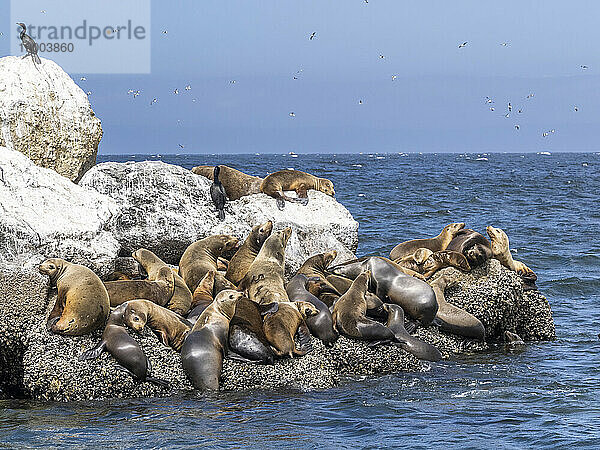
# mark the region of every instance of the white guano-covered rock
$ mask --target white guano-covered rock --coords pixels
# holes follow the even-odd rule
[[[91,188],[114,199],[122,208],[109,224],[111,230],[120,243],[124,254],[141,247],[150,249],[171,264],[177,264],[186,247],[197,240],[215,234],[229,234],[244,239],[255,224],[273,220],[275,231],[291,225],[293,232],[286,250],[286,263],[289,272],[295,270],[311,255],[333,249],[338,250],[338,260],[343,261],[352,258],[358,242],[358,225],[346,208],[334,199],[316,191],[309,191],[309,204],[305,206],[288,202],[283,211],[278,210],[274,199],[263,194],[254,194],[226,204],[224,222],[220,221],[210,198],[209,190],[211,182],[207,179],[181,167],[154,161],[117,163],[110,162],[97,165],[87,173],[79,185]]]
[[[102,274],[110,270],[114,258],[118,255],[119,244],[109,231],[105,229],[111,218],[118,213],[119,207],[114,200],[95,191],[77,185],[52,170],[39,167],[20,152],[0,147],[0,261],[33,265],[48,257],[60,257],[75,263],[83,264]]]
[[[42,63],[36,66],[30,57],[25,58],[10,56],[0,59],[0,145],[20,152],[26,155],[39,166],[52,169],[76,183],[95,163],[98,147],[102,134],[100,120],[95,116],[85,92],[53,61],[41,58]]]

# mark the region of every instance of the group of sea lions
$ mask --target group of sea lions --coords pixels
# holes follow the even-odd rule
[[[490,240],[460,223],[449,224],[435,238],[406,241],[393,248],[389,258],[370,256],[334,265],[336,250],[310,256],[287,283],[284,272],[286,247],[292,233],[290,226],[276,231],[272,221],[253,226],[241,245],[236,237],[228,235],[210,235],[189,245],[181,257],[177,268],[169,266],[150,250],[140,248],[132,254],[144,276],[133,273],[114,273],[103,282],[88,268],[56,258],[45,260],[38,269],[57,287],[57,299],[47,322],[47,330],[64,335],[84,335],[104,326],[101,342],[80,356],[81,360],[96,358],[106,349],[136,380],[165,385],[169,383],[152,376],[149,361],[137,341],[129,335],[127,328],[140,332],[147,326],[157,335],[161,343],[180,353],[184,372],[198,390],[217,389],[225,356],[242,362],[271,364],[278,358],[302,356],[311,350],[311,335],[331,347],[341,335],[375,344],[395,344],[421,359],[437,362],[442,357],[438,349],[412,335],[417,326],[438,325],[441,330],[471,339],[485,339],[484,325],[468,312],[446,301],[445,290],[457,280],[445,273],[428,284],[425,280],[442,268],[452,266],[465,272],[493,257],[532,284],[536,275],[521,262],[512,259],[507,235],[499,228],[487,227]]]
[[[246,174],[233,168],[223,165],[216,166],[198,166],[193,168],[191,172],[205,177],[213,181],[210,188],[211,198],[219,215],[220,220],[224,220],[224,208],[226,200],[235,200],[247,195],[263,193],[276,199],[277,206],[280,210],[284,209],[286,201],[299,203],[303,205],[308,205],[308,190],[313,189],[324,193],[330,196],[335,196],[335,190],[332,182],[326,178],[322,178],[300,171],[288,169],[278,171],[270,174],[264,179]],[[284,193],[295,190],[296,197],[290,197]]]

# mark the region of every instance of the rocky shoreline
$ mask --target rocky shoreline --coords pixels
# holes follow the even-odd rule
[[[183,372],[180,356],[149,331],[134,336],[150,359],[153,376],[170,381],[170,388],[162,388],[146,382],[137,384],[107,352],[96,360],[78,361],[79,356],[100,341],[101,330],[82,337],[65,337],[47,332],[45,325],[57,293],[36,268],[47,257],[56,257],[87,266],[102,278],[125,263],[133,250],[145,246],[170,264],[176,264],[189,244],[208,235],[224,233],[244,239],[254,224],[273,221],[275,231],[290,226],[293,231],[286,249],[286,276],[292,275],[309,256],[331,250],[337,250],[336,264],[353,258],[358,244],[358,224],[344,206],[322,193],[310,190],[308,206],[290,203],[280,212],[273,198],[257,193],[226,204],[226,221],[219,222],[209,196],[210,181],[181,167],[158,162],[108,163],[93,166],[102,130],[84,94],[57,65],[43,59],[43,67],[52,77],[57,93],[48,92],[26,76],[10,91],[24,96],[0,104],[0,156],[0,396],[59,401],[164,396],[193,389]],[[371,347],[362,342],[342,337],[329,349],[313,337],[313,351],[302,358],[279,360],[272,366],[245,364],[226,359],[223,365],[221,390],[236,390],[294,388],[303,390],[331,388],[348,376],[367,376],[404,371],[415,372],[430,366],[395,345]],[[488,340],[498,340],[507,329],[527,340],[548,340],[556,337],[549,303],[539,291],[524,291],[520,278],[493,259],[469,273],[459,273],[459,284],[446,290],[446,300],[475,315],[484,324]],[[475,342],[444,333],[433,326],[418,329],[415,335],[440,349],[444,357],[487,349],[487,342]],[[46,127],[55,127],[50,119],[63,123],[67,118],[80,128],[66,127],[46,153]],[[41,123],[31,122],[32,130],[42,130],[25,140],[16,131],[28,117],[41,118]],[[63,100],[65,117],[52,117],[53,97]],[[0,59],[0,67],[15,68],[20,62],[10,57]],[[75,153],[72,140],[80,134],[86,138],[77,140]],[[71,162],[64,155],[73,154]]]

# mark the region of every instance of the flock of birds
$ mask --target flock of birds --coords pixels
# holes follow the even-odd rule
[[[21,35],[21,39],[25,45],[27,52],[27,56],[32,56],[35,62],[37,55],[37,49],[33,49],[34,42],[24,31]],[[491,112],[496,111],[495,100],[486,95],[485,102]],[[507,109],[503,112],[504,118],[510,118],[513,113],[513,107],[510,101],[507,104]],[[127,94],[132,96],[134,99],[141,95],[141,89],[128,89]],[[556,130],[552,129],[543,131],[541,134],[544,138],[553,135]],[[312,31],[308,36],[308,41],[313,41],[317,36],[317,31]],[[302,68],[293,74],[293,79],[298,80],[302,74],[303,70]],[[458,49],[463,49],[467,47],[469,43],[467,40],[458,44]],[[151,107],[159,102],[159,97],[154,97],[150,102]],[[516,115],[523,114],[523,108],[521,107],[516,109]],[[522,128],[518,123],[514,123],[514,129],[518,131]],[[290,119],[296,117],[296,113],[290,110],[289,115]],[[510,42],[500,42],[501,47],[508,47]],[[188,92],[192,89],[190,83],[183,88]],[[580,70],[586,70],[590,67],[586,65],[580,65]],[[526,96],[526,100],[532,99],[535,95],[531,93]],[[179,95],[179,88],[173,89],[173,95]],[[574,112],[579,112],[579,107],[574,104],[573,109]],[[397,79],[397,74],[391,75],[392,82]],[[380,53],[378,58],[384,60],[386,56]],[[164,36],[168,35],[168,30],[161,30]],[[359,99],[357,104],[364,105],[363,99]],[[81,77],[79,81],[87,81],[87,77]],[[237,80],[230,80],[229,84],[235,84]],[[86,91],[88,96],[92,95],[92,91]],[[179,148],[184,148],[184,144],[179,144]],[[46,10],[41,10],[42,15],[46,13]],[[368,4],[368,0],[364,0],[365,4]],[[196,102],[195,97],[191,102]],[[0,32],[0,37],[4,35]]]

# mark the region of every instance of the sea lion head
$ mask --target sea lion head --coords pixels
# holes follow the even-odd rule
[[[323,253],[323,266],[325,270],[327,269],[330,264],[334,261],[337,256],[337,251],[335,250],[330,250],[330,251]]]
[[[144,248],[140,248],[132,253],[132,257],[139,263],[142,265],[149,264],[154,262],[158,259],[156,255],[151,251]]]
[[[490,241],[492,252],[494,256],[504,254],[509,248],[509,241],[508,237],[504,231],[499,228],[495,228],[491,226],[487,226],[486,230],[489,237],[490,237]]]
[[[244,293],[230,289],[226,289],[219,292],[215,298],[214,302],[220,312],[224,315],[230,320],[232,319],[235,313],[236,304],[239,299],[244,297]]]
[[[420,248],[414,252],[413,257],[414,261],[419,265],[424,264],[427,260],[433,253],[432,251],[426,248]]]
[[[448,234],[453,237],[461,230],[465,227],[465,223],[460,222],[462,223],[451,223],[445,226],[442,232],[444,234]]]
[[[352,284],[351,288],[355,287],[366,293],[368,289],[369,283],[371,279],[371,272],[370,270],[366,270],[356,277]]]
[[[295,304],[295,305],[298,310],[305,319],[309,317],[318,315],[319,314],[319,310],[311,303],[303,301],[298,301],[293,303]]]
[[[53,282],[59,277],[68,263],[64,260],[59,258],[51,258],[46,260],[40,264],[38,269],[41,274],[48,275]]]
[[[253,232],[255,236],[257,246],[262,246],[266,239],[271,235],[273,228],[273,222],[270,220],[262,224],[256,225],[253,228]]]
[[[127,306],[123,315],[124,323],[137,332],[141,333],[143,329],[147,322],[147,312],[139,305],[134,302],[128,302]]]
[[[325,178],[318,178],[318,190],[324,193],[329,196],[333,197],[335,196],[335,192],[333,183],[329,180]]]

